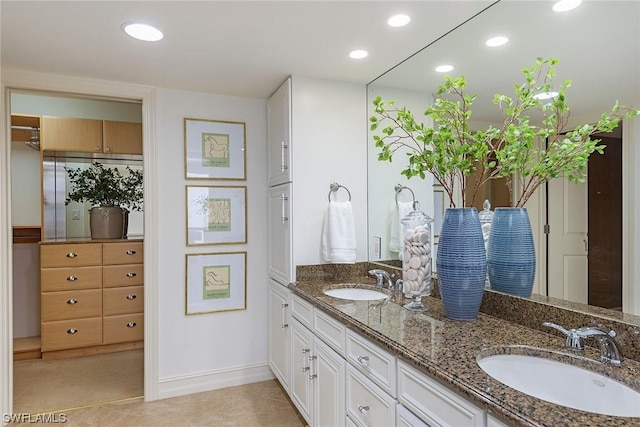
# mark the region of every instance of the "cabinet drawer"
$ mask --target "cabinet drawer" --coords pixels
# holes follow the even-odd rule
[[[85,244],[46,244],[40,246],[40,264],[41,268],[56,267],[97,266],[101,265],[102,259],[102,244],[98,243],[87,243]]]
[[[41,294],[41,321],[44,322],[67,319],[76,319],[94,317],[98,317],[102,315],[102,291],[98,289],[92,290],[65,291],[59,292],[47,292]]]
[[[142,285],[144,281],[143,274],[144,269],[142,264],[134,264],[132,265],[104,266],[102,269],[103,279],[103,287],[107,288],[110,287],[135,286]]]
[[[41,326],[41,348],[42,352],[74,348],[92,346],[102,344],[102,317],[95,318],[68,320],[48,322],[43,322]]]
[[[347,414],[357,425],[364,426],[391,426],[395,425],[396,412],[396,401],[376,385],[365,377],[356,369],[348,364],[346,377]]]
[[[144,303],[143,294],[144,290],[143,286],[137,286],[133,287],[123,287],[104,289],[103,292],[103,315],[108,316],[124,314],[139,313],[143,312],[144,308]]]
[[[103,265],[132,264],[143,263],[143,242],[139,241],[137,242],[129,242],[107,243],[103,244],[103,252],[102,257]]]
[[[346,329],[345,325],[320,310],[314,310],[314,331],[316,335],[342,356],[344,357],[345,353],[345,345]]]
[[[144,316],[142,313],[132,314],[104,317],[103,326],[104,344],[108,344],[125,342],[140,341],[144,339]]]
[[[83,289],[98,289],[102,287],[102,267],[95,266],[89,267],[61,268],[45,268],[41,269],[41,292],[61,291]]]
[[[484,411],[431,378],[401,360],[398,364],[398,401],[421,419],[430,425],[443,426],[470,426],[477,427],[484,426],[485,418]]]
[[[291,314],[297,319],[304,325],[311,330],[313,327],[313,305],[300,297],[294,294],[293,294],[291,298]]]
[[[370,379],[392,396],[396,397],[396,357],[372,342],[356,333],[347,329],[346,344],[346,360],[366,375]]]

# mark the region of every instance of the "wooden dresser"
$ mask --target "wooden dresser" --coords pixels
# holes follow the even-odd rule
[[[41,350],[44,359],[114,351],[141,347],[144,335],[143,314],[144,299],[143,294],[143,241],[115,241],[111,242],[63,243],[44,243],[40,245],[41,259]]]

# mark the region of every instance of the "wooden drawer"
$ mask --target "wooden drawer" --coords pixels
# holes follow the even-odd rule
[[[395,397],[397,389],[396,384],[396,371],[397,361],[396,357],[372,342],[351,330],[347,330],[346,343],[346,360],[353,365],[371,380],[392,396]]]
[[[103,265],[134,264],[143,263],[143,242],[139,241],[137,242],[128,242],[104,243],[103,246],[102,261]]]
[[[102,290],[96,289],[85,290],[54,292],[46,292],[41,294],[41,321],[44,322],[67,319],[76,319],[94,317],[98,317],[102,315]]]
[[[44,244],[40,246],[40,268],[59,267],[96,266],[102,265],[102,243],[89,243],[81,244],[77,244]]]
[[[143,294],[144,290],[143,286],[135,286],[133,287],[123,287],[104,289],[103,294],[103,315],[107,316],[136,313],[140,313],[144,311],[144,303]]]
[[[102,344],[102,317],[97,318],[79,319],[48,322],[43,322],[41,326],[41,348],[42,352],[92,346]]]
[[[61,268],[45,268],[41,269],[41,292],[47,292],[86,289],[93,289],[102,288],[102,267],[95,266],[89,267]]]
[[[104,344],[139,341],[143,340],[144,336],[144,316],[141,312],[137,314],[131,314],[114,316],[104,317],[103,322],[103,326]]]
[[[144,269],[142,264],[134,264],[132,265],[104,266],[102,270],[103,276],[103,287],[107,288],[112,287],[135,286],[142,285],[144,281],[143,273]]]
[[[391,426],[395,425],[396,412],[396,401],[352,366],[347,363],[346,388],[346,394],[347,398],[346,409],[347,414],[358,426]]]
[[[314,310],[314,333],[342,356],[345,357],[345,345],[346,329],[345,325],[327,314],[319,310]]]

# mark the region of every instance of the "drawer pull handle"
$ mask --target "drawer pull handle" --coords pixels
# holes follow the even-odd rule
[[[358,407],[358,411],[363,414],[366,414],[369,410],[370,409],[369,406],[359,405]]]
[[[369,360],[369,356],[358,356],[357,359],[360,364],[365,365]]]
[[[67,333],[73,335],[71,334],[75,334],[79,331],[75,328],[71,328],[66,331]]]
[[[128,272],[127,274],[126,272],[126,277],[127,277],[131,278],[136,276],[137,274],[133,272]]]
[[[67,304],[72,305],[77,304],[79,300],[71,298],[73,299],[71,299],[67,300]]]
[[[126,299],[131,300],[137,299],[135,298],[138,297],[134,294],[130,294],[126,296]]]
[[[78,277],[71,275],[72,276],[68,276],[66,280],[70,281],[74,281],[78,280]]]
[[[127,250],[125,253],[128,255],[135,255],[136,253],[136,251],[134,250]]]
[[[306,366],[304,366],[303,365],[302,370],[303,373],[309,371],[310,367]]]
[[[69,252],[71,253],[67,253],[66,256],[68,258],[73,258],[77,257],[77,254],[73,252]]]
[[[135,322],[130,322],[125,325],[129,328],[133,328],[137,326],[137,323]]]

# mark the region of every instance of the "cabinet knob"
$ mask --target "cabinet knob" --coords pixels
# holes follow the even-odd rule
[[[102,151],[99,149],[101,148],[96,146],[95,149],[96,152]]]
[[[369,406],[359,405],[358,407],[358,411],[363,414],[365,414],[369,411],[370,407]]]
[[[75,276],[71,275],[72,276],[68,276],[66,280],[69,281],[76,281],[79,279]]]
[[[105,147],[104,151],[107,152],[111,151],[110,150],[110,147]]]
[[[135,322],[130,322],[125,325],[129,328],[133,328],[137,326],[137,323]]]
[[[67,253],[66,256],[68,258],[73,258],[77,257],[77,254],[73,252],[69,252],[71,253]]]
[[[77,333],[79,331],[75,328],[71,328],[66,331],[67,333],[72,335]]]
[[[126,299],[131,300],[132,300],[136,299],[136,295],[134,294],[130,294],[126,296]]]
[[[369,356],[358,356],[357,359],[360,364],[365,365],[366,365],[369,360]]]
[[[136,276],[136,273],[132,272],[128,272],[127,274],[126,272],[126,276],[131,278]]]
[[[74,305],[78,303],[78,301],[79,300],[71,298],[73,299],[71,299],[67,300],[67,304],[72,305]]]
[[[124,253],[126,253],[126,255],[135,255],[137,252],[134,250],[128,250]]]

